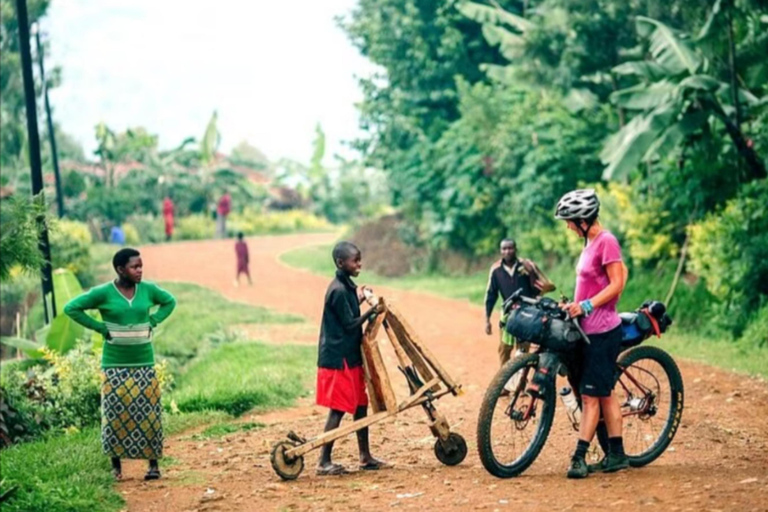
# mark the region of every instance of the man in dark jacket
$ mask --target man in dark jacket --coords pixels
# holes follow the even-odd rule
[[[488,336],[492,334],[491,316],[500,294],[503,302],[518,289],[522,289],[522,295],[533,298],[555,289],[555,287],[531,260],[517,258],[517,249],[515,241],[511,239],[504,239],[500,244],[501,259],[493,264],[490,271],[485,300],[486,318],[485,332]],[[508,334],[504,328],[500,326],[500,344],[498,350],[500,361],[502,366],[510,359],[512,350],[515,346],[515,340]],[[503,326],[506,322],[506,318],[502,317],[500,322]],[[523,348],[518,346],[518,350]]]

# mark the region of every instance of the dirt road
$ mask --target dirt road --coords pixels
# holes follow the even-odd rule
[[[369,510],[393,508],[431,510],[663,510],[667,511],[730,510],[768,510],[768,384],[694,363],[680,362],[686,389],[686,405],[680,429],[669,451],[651,466],[610,475],[594,475],[582,482],[565,479],[568,460],[577,439],[560,407],[548,442],[536,463],[520,478],[499,481],[484,471],[476,454],[475,433],[477,412],[485,388],[497,369],[496,348],[497,336],[484,336],[482,309],[464,302],[378,287],[376,291],[395,302],[443,363],[464,386],[466,393],[458,398],[446,397],[437,403],[457,431],[467,438],[470,452],[464,463],[455,467],[443,467],[433,455],[433,442],[421,410],[416,408],[387,423],[374,425],[370,432],[376,455],[396,464],[395,469],[378,472],[357,472],[339,477],[315,477],[316,451],[308,455],[302,477],[286,484],[273,473],[269,461],[269,447],[291,429],[308,437],[321,432],[326,414],[308,400],[294,408],[244,419],[268,424],[265,428],[232,434],[222,439],[193,441],[188,433],[167,440],[166,454],[177,461],[166,470],[163,480],[146,484],[140,480],[144,467],[135,464],[127,466],[125,483],[119,484],[131,511]],[[282,252],[306,245],[332,242],[330,234],[256,238],[249,241],[255,287],[233,287],[234,252],[230,241],[167,244],[143,249],[145,268],[150,279],[190,281],[215,289],[231,299],[302,315],[318,326],[327,278],[284,266],[277,258]],[[337,443],[334,460],[356,469],[357,444],[353,436]]]

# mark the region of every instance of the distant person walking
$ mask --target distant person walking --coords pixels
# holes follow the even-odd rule
[[[252,282],[249,270],[249,251],[242,232],[237,233],[238,240],[235,245],[235,250],[237,261],[237,265],[235,286],[239,286],[240,275],[245,274],[248,280],[248,284],[252,286]]]
[[[170,196],[166,195],[163,201],[163,215],[165,227],[166,242],[171,240],[174,228],[174,222],[175,206]]]
[[[103,371],[101,395],[102,419],[102,445],[104,453],[111,457],[113,474],[117,480],[122,478],[121,459],[149,459],[149,468],[144,480],[160,479],[158,460],[162,457],[163,445],[162,412],[159,382],[155,372],[155,362],[152,342],[152,330],[171,314],[176,304],[175,297],[152,282],[143,281],[143,264],[139,251],[125,247],[115,253],[112,262],[118,278],[93,288],[70,301],[64,308],[64,312],[76,322],[103,335],[104,339],[101,366]],[[102,321],[97,320],[87,314],[86,310],[99,310]],[[153,313],[149,312],[156,306],[160,308]]]
[[[110,243],[117,245],[121,245],[121,246],[125,244],[125,234],[123,229],[119,225],[116,224],[112,226],[110,232]]]
[[[225,192],[219,200],[217,207],[216,230],[216,238],[226,238],[227,233],[226,228],[226,220],[231,210],[231,197],[229,192]]]

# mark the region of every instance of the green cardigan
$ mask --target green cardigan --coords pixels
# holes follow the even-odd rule
[[[151,341],[153,328],[167,318],[175,308],[176,300],[171,294],[153,283],[144,281],[137,284],[134,297],[130,300],[117,290],[115,282],[111,281],[91,289],[87,292],[71,300],[64,308],[64,312],[78,323],[105,336],[102,359],[102,368],[154,366],[154,353]],[[97,321],[84,311],[98,309],[104,322]],[[150,314],[150,309],[157,305],[161,306],[154,314]]]

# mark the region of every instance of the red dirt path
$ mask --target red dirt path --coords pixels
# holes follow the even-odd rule
[[[470,454],[459,467],[443,467],[432,454],[433,441],[420,408],[411,410],[391,421],[372,426],[371,436],[375,454],[396,464],[395,469],[378,472],[357,472],[340,477],[315,477],[316,452],[308,454],[304,472],[296,482],[283,483],[270,468],[269,447],[291,429],[308,437],[321,432],[326,412],[307,401],[291,409],[249,416],[243,420],[266,423],[266,428],[231,434],[222,439],[196,441],[187,433],[166,440],[166,454],[179,462],[168,467],[161,481],[146,483],[140,480],[144,468],[135,463],[125,469],[126,482],[119,484],[130,511],[363,510],[396,508],[431,510],[657,510],[674,511],[725,510],[768,510],[768,385],[763,381],[684,361],[680,363],[686,389],[686,404],[681,426],[671,448],[651,466],[610,475],[594,475],[583,481],[566,480],[565,470],[576,439],[559,407],[549,440],[536,463],[522,477],[500,481],[484,471],[476,454],[475,431],[477,414],[484,390],[497,369],[496,350],[497,336],[484,336],[482,309],[464,302],[378,287],[376,292],[395,302],[453,376],[464,385],[466,393],[458,398],[447,396],[436,403],[455,429],[468,440]],[[332,242],[334,235],[318,234],[249,239],[254,287],[233,287],[234,253],[232,241],[189,242],[148,247],[142,250],[149,279],[190,281],[217,290],[232,299],[304,316],[316,326],[319,322],[324,291],[330,279],[287,267],[277,259],[282,252],[303,246]],[[335,460],[356,468],[356,443],[353,436],[336,443]]]

